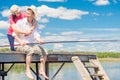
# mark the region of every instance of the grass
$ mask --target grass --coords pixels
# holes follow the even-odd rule
[[[120,62],[120,58],[98,58],[98,60],[102,61],[103,63],[103,61],[112,62]]]
[[[99,58],[120,58],[120,52],[76,52],[79,54],[94,54]]]
[[[1,53],[3,51],[10,51],[10,49],[8,48],[0,48]]]
[[[77,53],[88,54],[95,54],[98,58],[100,61],[104,61],[113,62],[120,62],[120,52],[79,52]]]

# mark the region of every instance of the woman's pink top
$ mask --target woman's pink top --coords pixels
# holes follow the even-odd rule
[[[13,18],[11,14],[9,18],[10,23],[10,27],[8,29],[7,33],[8,35],[12,35],[13,30],[11,25],[14,24],[19,20],[26,17],[26,13],[25,12],[21,12],[19,17],[18,15],[13,21]]]

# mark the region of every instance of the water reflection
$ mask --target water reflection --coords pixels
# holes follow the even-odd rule
[[[78,74],[77,70],[74,65],[75,64],[70,63],[66,63],[60,71],[56,76],[54,79],[55,80],[82,80],[80,75]],[[120,71],[120,62],[101,62],[102,65],[104,69],[108,76],[109,76],[110,80],[120,80],[120,76],[119,78],[120,74],[119,75]],[[25,64],[16,64],[8,73],[7,77],[5,77],[5,80],[30,80],[26,77],[25,72]],[[58,69],[60,67],[61,63],[53,63],[51,64],[50,65],[50,75],[49,73],[50,78],[53,76]],[[6,65],[8,66],[4,68],[7,70],[9,68],[7,67],[11,65]],[[32,65],[33,68],[36,66]],[[44,80],[43,77],[42,79]],[[34,76],[35,78],[35,75]]]
[[[101,62],[102,65],[104,69],[108,76],[109,76],[110,80],[120,80],[120,76],[119,78],[120,74],[120,62]]]

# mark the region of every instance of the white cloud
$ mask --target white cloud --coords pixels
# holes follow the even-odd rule
[[[54,44],[54,49],[58,49],[63,48],[63,45],[61,44]]]
[[[99,31],[120,31],[120,28],[85,28],[82,30],[86,30]]]
[[[41,29],[45,28],[45,25],[38,25],[39,29]]]
[[[4,10],[1,12],[1,13],[3,17],[8,17],[10,14],[10,10],[8,9]]]
[[[39,1],[50,2],[65,2],[67,0],[37,0]]]
[[[94,0],[87,0],[90,2],[96,1]]]
[[[89,13],[90,12],[75,9],[68,9],[64,7],[52,8],[45,5],[43,5],[38,7],[37,6],[38,16],[38,21],[44,23],[45,23],[49,22],[48,17],[61,19],[68,20],[81,19],[82,16],[84,15],[88,15]],[[1,13],[3,17],[9,17],[10,13],[10,10],[8,9],[4,10],[1,12]],[[21,10],[24,11],[25,11],[28,6],[20,6]]]
[[[51,34],[51,32],[47,32],[44,34],[49,35]]]
[[[109,0],[97,0],[94,4],[98,6],[101,6],[110,4]]]
[[[1,33],[0,32],[0,37],[3,36],[5,36],[5,34]]]
[[[37,8],[38,10],[39,17],[47,16],[48,17],[56,18],[68,20],[80,19],[83,15],[86,15],[90,13],[86,11],[84,11],[73,9],[68,9],[63,7],[59,7],[55,9],[56,8],[51,8],[45,5],[43,5]]]
[[[88,34],[84,33],[84,34],[81,32],[75,31],[71,32],[73,31],[69,32],[71,31],[66,32],[62,32],[58,34],[56,33],[56,35],[54,35],[55,33],[47,32],[47,35],[44,37],[42,38],[46,41],[54,41],[52,42],[57,41],[84,41],[99,40],[119,40],[120,38],[119,39],[120,35],[118,34],[119,35],[112,34],[117,31],[118,33],[120,30],[119,28],[104,28],[106,29],[102,28],[87,28],[83,30],[86,32],[86,31],[91,30],[89,32],[91,33],[89,34]],[[66,43],[53,44],[53,48],[51,49],[55,50],[60,51],[58,50],[65,51],[83,51],[98,52],[109,52],[113,51],[116,52],[120,52],[120,46],[119,44],[120,42],[82,42],[78,43],[70,43],[64,44]],[[94,31],[98,31],[98,33],[94,33]],[[102,34],[101,32],[102,30]],[[48,35],[50,36],[47,36]]]
[[[2,16],[5,17],[10,17],[8,16],[12,13],[10,13],[10,9],[3,9],[5,10],[1,11]],[[26,10],[28,6],[20,6],[21,10],[24,11]]]
[[[74,39],[68,36],[67,37],[58,35],[53,35],[51,36],[45,36],[44,39],[46,41],[62,41],[67,40],[71,40]]]
[[[79,35],[84,34],[82,32],[78,31],[71,31],[67,32],[62,32],[61,35],[71,35],[69,36],[74,35]]]
[[[99,13],[95,12],[94,12],[92,14],[97,16],[101,15]]]
[[[26,11],[26,9],[30,6],[19,6],[22,11]]]
[[[82,42],[78,43],[66,43],[68,44],[64,43],[60,43],[56,44],[58,43],[52,44],[53,48],[51,48],[55,51],[83,51],[98,52],[120,52],[120,47],[119,43],[115,42],[94,42],[96,43],[92,42]],[[63,38],[66,37],[65,35]],[[55,40],[51,41],[54,42],[54,41]],[[57,41],[56,39],[55,41]],[[83,39],[82,41],[84,41]]]
[[[0,29],[7,29],[9,26],[9,22],[5,21],[0,21]]]
[[[101,17],[105,16],[108,17],[109,16],[113,16],[113,13],[112,12],[104,13],[101,14],[97,12],[92,12],[91,15],[96,16],[103,16]],[[95,20],[97,19],[96,17]]]
[[[43,23],[45,23],[49,22],[48,18],[40,18],[39,16],[38,20]]]
[[[120,45],[117,43],[111,43],[113,42],[106,43],[102,42],[104,43],[93,43],[95,44],[91,43],[87,42],[89,43],[79,43],[75,44],[76,43],[72,43],[69,45],[74,44],[72,46],[67,46],[66,48],[65,44],[55,44],[53,50],[57,50],[60,51],[58,50],[65,51],[82,51],[95,52],[120,52]]]
[[[113,0],[114,3],[118,3],[120,0]]]
[[[9,43],[7,37],[6,39],[2,38],[4,39],[0,39],[0,46],[4,45],[2,46],[7,45],[10,44]],[[8,47],[9,46],[7,46],[7,47]]]
[[[108,13],[105,15],[110,16],[114,15],[112,14],[114,13]]]

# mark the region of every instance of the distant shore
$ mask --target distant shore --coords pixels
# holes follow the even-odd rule
[[[102,61],[115,62],[120,62],[120,58],[98,58],[98,60]]]

